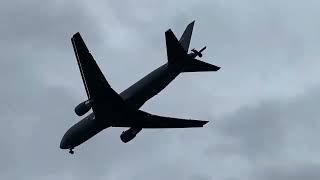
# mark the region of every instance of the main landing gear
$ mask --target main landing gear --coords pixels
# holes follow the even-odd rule
[[[69,151],[70,154],[74,154],[73,148],[70,148]]]

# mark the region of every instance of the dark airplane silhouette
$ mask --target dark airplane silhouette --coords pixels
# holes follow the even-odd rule
[[[71,39],[75,54],[79,67],[88,98],[88,99],[75,107],[75,113],[79,116],[86,114],[92,108],[93,112],[71,127],[64,135],[60,144],[60,149],[69,149],[70,154],[73,154],[73,148],[81,144],[106,128],[111,127],[129,127],[129,129],[123,132],[120,137],[123,142],[126,143],[133,139],[143,128],[177,128],[202,127],[209,121],[190,120],[166,117],[150,114],[139,109],[145,102],[157,94],[162,90],[174,79],[182,72],[217,71],[220,67],[206,63],[196,59],[197,56],[202,57],[202,52],[206,47],[203,48],[199,51],[193,49],[188,53],[189,46],[194,24],[194,20],[186,28],[179,41],[170,29],[165,32],[167,55],[168,62],[155,70],[119,94],[113,90],[106,80],[88,49],[79,33],[74,34]]]

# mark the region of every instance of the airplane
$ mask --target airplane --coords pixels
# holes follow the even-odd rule
[[[193,49],[188,53],[189,46],[195,21],[192,21],[186,28],[179,41],[170,28],[165,33],[167,56],[167,63],[156,69],[119,94],[110,86],[84,42],[79,32],[75,33],[71,39],[74,51],[88,98],[75,107],[74,111],[79,116],[83,116],[92,109],[91,113],[74,125],[65,133],[61,140],[60,145],[60,149],[69,149],[70,154],[74,153],[73,149],[86,141],[105,129],[111,127],[123,127],[130,128],[120,134],[120,139],[125,143],[131,141],[143,128],[182,128],[203,127],[208,121],[181,119],[156,115],[140,110],[144,103],[156,95],[181,73],[187,72],[218,71],[220,67],[198,60],[196,57],[202,57],[202,53],[207,47],[203,47],[200,51]]]

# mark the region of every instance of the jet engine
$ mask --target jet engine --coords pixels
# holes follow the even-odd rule
[[[83,102],[76,106],[74,112],[75,110],[75,113],[79,116],[81,116],[87,113],[91,108],[91,101],[89,100],[87,100]]]
[[[135,138],[138,133],[143,129],[141,128],[133,127],[129,129],[125,131],[124,130],[120,136],[121,141],[122,139],[122,142],[126,143],[130,141],[134,138]]]

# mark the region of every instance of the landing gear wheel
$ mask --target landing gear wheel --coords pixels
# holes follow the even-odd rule
[[[71,154],[75,154],[74,153],[73,149],[69,149],[69,153]]]

